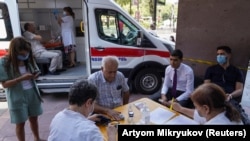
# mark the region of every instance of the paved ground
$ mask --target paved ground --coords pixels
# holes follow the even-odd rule
[[[41,138],[46,139],[47,139],[49,132],[49,125],[52,119],[56,113],[64,109],[68,105],[67,100],[67,94],[56,94],[52,95],[43,95],[44,103],[42,104],[44,112],[39,118],[40,132]],[[17,141],[17,139],[15,133],[15,126],[14,124],[10,124],[9,114],[7,104],[6,102],[0,101],[0,141]],[[26,137],[26,141],[33,141],[33,137],[31,131],[29,127],[29,123],[27,122],[26,121],[25,129]],[[143,97],[147,97],[147,95],[135,94],[131,94],[130,102],[131,101],[133,101]]]
[[[52,95],[43,95],[44,103],[42,104],[44,112],[39,118],[40,132],[41,138],[46,139],[47,139],[49,132],[49,126],[52,119],[56,113],[64,109],[68,105],[67,100],[67,94],[56,94]],[[14,124],[10,124],[9,114],[7,105],[6,101],[0,101],[0,141],[17,141],[17,139],[15,133],[15,126]],[[33,137],[31,131],[29,127],[29,123],[27,122],[25,126],[26,136],[26,141],[33,141]],[[147,95],[137,94],[131,94],[130,102],[131,101],[133,101],[143,97],[148,97]],[[246,112],[250,115],[250,108],[245,108]]]

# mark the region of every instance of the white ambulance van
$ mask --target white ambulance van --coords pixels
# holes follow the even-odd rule
[[[38,87],[42,92],[47,93],[67,92],[71,84],[78,78],[86,78],[93,72],[100,70],[102,58],[108,55],[113,55],[118,57],[120,62],[119,69],[127,78],[131,91],[135,93],[152,94],[160,89],[162,84],[162,78],[164,75],[165,66],[169,65],[169,57],[171,52],[175,48],[175,44],[169,41],[162,39],[151,34],[144,28],[132,17],[117,4],[112,0],[37,0],[30,2],[22,2],[15,0],[0,0],[0,51],[5,52],[8,48],[10,40],[14,37],[21,36],[22,20],[23,16],[22,11],[30,12],[34,18],[37,25],[42,18],[43,14],[47,12],[52,18],[56,10],[60,15],[64,6],[70,6],[81,21],[78,30],[82,30],[79,32],[84,32],[84,37],[77,37],[77,47],[76,58],[80,58],[76,67],[67,69],[67,70],[59,75],[51,75],[45,74],[40,76],[37,80]],[[52,23],[48,16],[44,19],[49,18],[45,21]]]

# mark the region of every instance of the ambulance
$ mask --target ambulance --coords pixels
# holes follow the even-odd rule
[[[58,75],[42,74],[37,80],[38,88],[44,93],[56,93],[67,92],[74,81],[80,78],[86,78],[93,72],[100,70],[102,58],[109,55],[117,56],[120,62],[118,70],[122,72],[125,76],[132,92],[134,93],[149,94],[153,94],[161,88],[165,69],[170,63],[169,58],[171,53],[175,47],[174,43],[155,36],[150,33],[116,3],[112,0],[29,0],[24,0],[25,2],[14,0],[0,0],[0,55],[2,56],[7,53],[10,40],[15,37],[22,36],[23,10],[25,14],[33,14],[36,24],[41,20],[46,12],[50,16],[46,16],[48,22],[56,22],[48,18],[54,18],[54,15],[61,14],[64,6],[70,6],[76,14],[78,21],[80,20],[76,33],[80,32],[85,35],[77,38],[77,49],[76,56],[78,64],[75,68],[70,68]],[[40,25],[40,29],[47,29]]]

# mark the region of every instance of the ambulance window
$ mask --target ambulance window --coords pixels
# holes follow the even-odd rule
[[[0,33],[0,38],[3,39],[7,37],[7,33],[6,32],[4,20],[3,21],[2,9],[0,9],[0,29],[2,29],[2,31]]]
[[[120,14],[118,14],[118,20],[119,36],[120,42],[121,44],[135,46],[136,44],[136,39],[138,30],[135,25],[134,25],[122,15]]]
[[[102,9],[98,9],[94,12],[96,13],[97,29],[99,37],[104,40],[111,42],[117,43],[118,41],[117,33],[116,28],[117,28],[115,22],[116,17],[116,13],[115,12]]]
[[[134,46],[136,45],[136,41],[137,33],[138,30],[132,23],[119,13],[115,11],[106,9],[96,9],[95,11],[96,17],[98,34],[100,38],[109,42],[113,42],[113,43],[125,45]]]
[[[7,4],[0,3],[0,30],[1,28],[0,37],[0,41],[8,41],[12,39],[13,38],[13,34],[10,20],[8,9],[6,5]]]

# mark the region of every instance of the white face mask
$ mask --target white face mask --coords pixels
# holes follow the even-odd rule
[[[64,16],[67,14],[64,10],[63,13]]]
[[[91,116],[93,114],[94,110],[94,105],[96,104],[92,103],[91,110],[91,111],[88,116]]]

